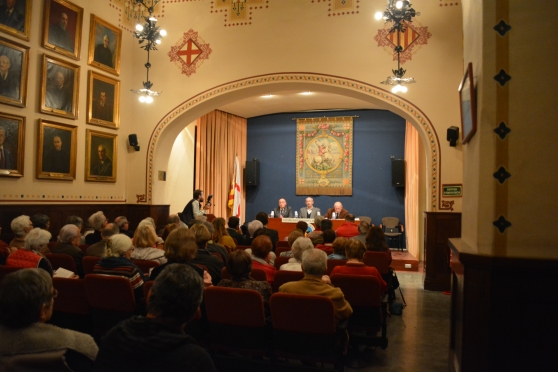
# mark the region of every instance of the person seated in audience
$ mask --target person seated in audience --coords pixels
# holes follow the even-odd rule
[[[72,224],[78,227],[80,231],[80,234],[83,227],[83,219],[80,217],[76,215],[72,215],[68,217],[66,221],[66,224]],[[84,235],[80,235],[80,246],[81,245],[85,244],[85,237]]]
[[[334,203],[334,207],[333,208],[329,208],[326,214],[325,213],[325,218],[330,220],[335,219],[344,219],[348,212],[347,210],[343,209],[342,203],[338,201]]]
[[[323,240],[323,244],[319,244],[315,246],[316,249],[320,249],[330,253],[333,249],[333,243],[336,238],[336,236],[335,232],[331,229],[326,229],[328,230],[324,230],[322,236]],[[322,223],[323,226],[323,223],[327,221],[325,219]]]
[[[366,244],[366,237],[370,228],[370,224],[369,223],[365,221],[361,221],[359,225],[358,224],[358,229],[359,235],[351,237],[350,239],[357,240],[361,241],[364,244]]]
[[[258,230],[263,230],[263,226],[264,227],[262,222],[258,220],[256,220],[249,222],[247,228],[248,232],[248,236],[245,240],[245,244],[251,245],[252,242],[254,238],[254,233]]]
[[[198,266],[190,263],[196,256],[198,248],[196,243],[194,234],[187,229],[181,228],[175,228],[169,235],[165,241],[164,246],[165,257],[168,262],[153,268],[150,275],[149,280],[155,280],[165,267],[173,263],[189,265],[203,278],[205,287],[207,287],[212,285],[210,273]]]
[[[338,237],[340,238],[335,238],[331,247],[332,247],[333,251],[334,252],[329,255],[328,254],[328,259],[335,259],[346,260],[347,258],[345,254],[346,254],[346,247],[348,243],[349,239],[342,237]]]
[[[231,250],[235,250],[236,246],[235,242],[229,234],[225,226],[226,224],[225,219],[221,218],[215,218],[212,223],[215,231],[212,236],[212,239],[214,243],[222,245],[227,247]]]
[[[115,218],[114,223],[118,226],[120,233],[125,235],[133,239],[134,231],[129,229],[129,222],[125,216],[119,216]]]
[[[239,228],[239,222],[240,222],[239,218],[235,216],[230,216],[227,223],[228,226],[227,231],[232,238],[236,239],[238,245],[245,245],[245,237],[241,232]]]
[[[267,225],[269,221],[267,213],[263,212],[259,212],[256,216],[256,220],[262,222],[264,230],[265,230],[265,235],[269,236],[272,242],[272,251],[275,251],[276,247],[276,244],[279,239],[278,231],[276,230],[267,228]]]
[[[329,276],[325,275],[327,267],[327,257],[324,251],[316,249],[309,249],[302,254],[302,270],[304,273],[304,278],[299,281],[289,282],[284,284],[279,288],[279,292],[308,295],[314,295],[323,296],[331,299],[334,305],[336,320],[340,321],[349,318],[353,312],[351,305],[345,300],[342,290],[332,286]]]
[[[210,222],[206,221],[202,223],[208,230],[211,236],[206,246],[206,249],[211,253],[216,253],[220,255],[223,263],[225,263],[228,258],[229,254],[228,250],[223,246],[225,245],[217,244],[214,240],[213,242],[213,237],[215,233],[215,229],[213,224]]]
[[[362,261],[366,249],[365,244],[357,240],[348,239],[345,250],[347,259],[347,263],[345,265],[335,266],[330,275],[337,274],[364,275],[374,276],[380,280],[382,294],[387,291],[387,285],[378,270],[374,267],[365,265]]]
[[[178,227],[180,227],[188,229],[188,226],[182,221],[178,215],[179,214],[171,214],[168,219],[167,222],[167,224],[173,224],[177,226]]]
[[[173,223],[168,223],[163,229],[161,237],[165,243],[165,241],[166,241],[171,232],[178,228],[178,226],[177,225]]]
[[[206,249],[208,241],[210,240],[211,236],[208,229],[203,224],[197,223],[192,225],[189,230],[195,239],[197,247],[197,252],[195,257],[189,263],[202,265],[206,267],[212,279],[212,284],[217,285],[221,279],[222,275],[221,271],[225,264],[217,257],[213,255]]]
[[[152,230],[156,231],[156,225],[154,219],[150,217],[148,217],[144,219],[138,224],[138,229],[143,226],[148,225],[149,225],[154,229]],[[163,242],[163,239],[156,234],[155,235],[157,239],[156,242],[162,246]]]
[[[355,216],[352,214],[347,214],[345,217],[345,221],[342,226],[339,227],[336,231],[336,236],[338,237],[342,237],[351,238],[351,237],[359,235],[359,231],[357,226],[355,222]]]
[[[24,247],[25,243],[25,238],[29,232],[33,229],[33,225],[31,221],[29,216],[23,215],[13,219],[10,226],[12,231],[15,237],[10,241],[9,246],[12,253],[16,250]]]
[[[43,253],[47,248],[50,240],[52,236],[50,232],[39,228],[33,228],[27,235],[25,239],[25,245],[21,248],[9,255],[6,261],[6,266],[24,268],[40,268],[48,272],[51,277],[53,274],[53,269],[49,261],[45,258]]]
[[[264,270],[266,273],[268,283],[272,284],[274,279],[276,268],[270,264],[269,255],[271,251],[272,247],[271,240],[268,235],[259,235],[254,238],[251,247],[252,263],[252,267]]]
[[[280,256],[283,257],[294,257],[292,249],[293,243],[299,238],[303,237],[305,235],[298,229],[294,229],[296,230],[291,231],[287,239],[288,244],[291,249],[292,250],[281,252]]]
[[[30,219],[33,224],[33,227],[38,228],[40,228],[48,231],[50,228],[50,219],[47,215],[43,214],[36,214],[30,217]]]
[[[79,247],[81,235],[80,230],[76,225],[71,224],[67,224],[60,229],[59,242],[51,248],[51,252],[55,254],[66,254],[72,257],[75,263],[77,271],[75,274],[82,278],[84,274],[83,272],[82,261],[84,255],[82,250]]]
[[[300,230],[306,236],[308,229],[308,223],[304,221],[298,221],[295,227],[295,228]]]
[[[101,233],[102,241],[95,243],[87,248],[85,255],[87,256],[104,257],[106,256],[106,243],[108,239],[117,234],[119,234],[119,229],[117,225],[113,223],[109,223],[104,227],[102,228]]]
[[[278,206],[273,210],[275,219],[276,218],[290,217],[289,218],[295,217],[291,207],[287,205],[286,199],[282,198],[278,200]]]
[[[301,262],[302,264],[302,256],[304,252],[310,249],[313,249],[314,247],[310,239],[305,237],[300,237],[294,242],[291,248],[293,253],[293,257],[289,259],[288,263],[281,265],[280,270],[291,271],[302,271]]]
[[[8,244],[2,240],[0,240],[0,265],[5,265],[6,260],[9,255],[11,252],[11,250]],[[0,237],[2,232],[2,227],[0,227]]]
[[[45,364],[47,360],[39,355],[64,350],[64,361],[72,371],[86,371],[93,370],[93,364],[98,352],[98,348],[93,338],[89,335],[48,324],[53,312],[53,307],[57,292],[53,285],[51,277],[44,270],[28,268],[16,271],[6,276],[0,284],[0,359],[21,359],[21,365],[12,365],[13,370],[40,370],[47,370]],[[37,362],[35,366],[29,365],[31,355]]]
[[[322,216],[316,216],[314,219],[314,224],[315,228],[313,232],[308,233],[307,237],[311,239],[314,246],[315,246],[319,244],[323,244],[323,240],[322,233],[323,233],[322,226],[322,221],[324,221],[324,217]]]
[[[134,248],[132,244],[132,240],[124,234],[116,234],[106,240],[106,256],[96,263],[93,272],[96,274],[119,276],[124,277],[129,280],[135,295],[136,305],[136,310],[141,314],[144,309],[143,298],[144,300],[144,283],[146,279],[141,269],[134,264],[130,259]]]
[[[90,216],[88,220],[89,225],[91,226],[94,232],[86,235],[85,242],[88,246],[98,242],[102,240],[101,234],[101,230],[108,224],[107,219],[102,211],[98,211]]]
[[[266,281],[257,281],[251,278],[250,274],[252,270],[252,259],[249,253],[242,250],[236,250],[231,253],[227,261],[226,266],[231,279],[222,279],[218,284],[218,286],[224,287],[248,289],[256,291],[261,294],[263,301],[266,306],[269,306],[269,302],[272,292],[270,284]]]
[[[267,257],[267,262],[271,265],[273,266],[276,258],[276,256],[275,252],[271,251],[270,251]],[[264,235],[269,237],[268,232],[268,231],[262,228],[256,230],[253,235],[253,238],[256,238],[257,236]],[[251,255],[252,255],[252,248],[248,248],[244,250]]]
[[[95,368],[99,371],[119,372],[124,371],[203,371],[212,372],[216,371],[211,357],[206,351],[196,344],[196,340],[188,334],[183,333],[185,326],[199,310],[203,294],[203,286],[202,279],[191,266],[179,264],[170,264],[160,273],[154,283],[147,300],[147,317],[135,316],[121,322],[109,331],[101,342]]]
[[[392,261],[392,255],[388,245],[386,242],[384,233],[382,228],[378,226],[374,226],[369,229],[366,239],[366,246],[367,250],[371,251],[380,252],[385,252],[388,257],[388,265],[391,265]]]
[[[167,262],[162,249],[154,248],[157,241],[157,236],[153,227],[147,223],[138,227],[135,231],[133,241],[134,249],[131,255],[131,259],[140,260],[152,260],[158,262],[159,264],[163,264]]]

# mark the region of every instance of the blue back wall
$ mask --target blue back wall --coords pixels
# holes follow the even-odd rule
[[[397,115],[388,111],[378,110],[356,110],[350,111],[292,113],[268,115],[247,119],[247,160],[260,159],[260,185],[246,188],[246,220],[251,222],[259,211],[269,212],[278,205],[279,198],[285,198],[289,206],[298,211],[305,206],[306,195],[295,196],[296,170],[296,121],[292,118],[355,116],[353,130],[354,139],[353,148],[353,196],[314,196],[314,206],[320,208],[323,214],[337,201],[341,202],[344,208],[356,216],[371,216],[373,224],[380,224],[382,218],[387,216],[398,217],[404,224],[404,188],[395,188],[391,186],[391,155],[398,159],[404,157],[405,120]]]

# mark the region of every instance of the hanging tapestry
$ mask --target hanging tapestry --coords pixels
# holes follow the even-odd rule
[[[340,117],[326,118],[317,118],[297,119],[297,149],[296,164],[297,168],[296,177],[296,195],[352,195],[352,171],[353,149],[353,117]]]

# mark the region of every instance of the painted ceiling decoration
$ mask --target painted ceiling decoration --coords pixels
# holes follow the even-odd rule
[[[355,15],[361,13],[359,12],[360,4],[359,6],[360,0],[308,0],[312,3],[326,3],[328,6],[328,17],[334,16]]]
[[[417,21],[405,22],[407,28],[405,33],[399,33],[400,40],[398,44],[398,33],[390,33],[390,25],[385,23],[383,29],[379,29],[377,35],[373,37],[378,44],[378,46],[383,48],[387,53],[393,56],[393,61],[397,61],[397,53],[394,52],[394,48],[398,45],[401,45],[403,49],[400,56],[401,65],[408,61],[412,60],[412,56],[420,50],[422,46],[427,44],[428,40],[432,35],[428,30],[428,27],[424,27]]]
[[[269,0],[213,0],[210,2],[211,6],[210,13],[224,15],[224,26],[226,27],[251,25],[253,17],[254,11],[258,10],[269,9]]]
[[[168,53],[171,62],[174,62],[176,66],[180,69],[182,74],[184,74],[188,77],[196,72],[196,68],[200,66],[208,58],[212,51],[209,44],[206,44],[204,40],[194,30],[190,29],[189,31],[184,33],[182,37],[171,49]]]
[[[440,3],[439,4],[440,7],[455,6],[453,5],[457,6],[460,5],[460,2],[453,0],[439,0]]]

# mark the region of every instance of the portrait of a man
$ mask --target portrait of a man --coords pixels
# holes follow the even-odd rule
[[[25,123],[25,118],[6,114],[0,114],[0,176],[19,177],[23,176],[23,153],[24,149],[23,145],[24,141]]]
[[[13,169],[15,168],[12,157],[12,154],[7,145],[7,131],[5,127],[0,123],[0,169]]]
[[[94,52],[94,61],[95,61],[109,67],[114,68],[113,53],[110,47],[110,40],[108,34],[104,34],[102,38],[102,43],[96,44]],[[98,26],[101,27],[103,26]]]
[[[25,5],[25,0],[5,0],[1,6],[0,4],[0,24],[7,26],[21,32],[25,31],[24,30],[25,16],[24,17]]]
[[[47,69],[47,84],[45,105],[49,108],[60,110],[68,112],[72,112],[73,105],[72,101],[73,95],[73,87],[74,73],[72,70],[57,66],[49,63]]]
[[[96,146],[96,157],[93,157],[91,164],[91,170],[90,172],[92,176],[101,176],[112,177],[112,162],[107,153],[107,146],[104,144],[100,144]]]
[[[45,128],[43,148],[43,156],[42,171],[50,173],[70,173],[71,141],[71,132],[55,128]]]
[[[120,75],[120,51],[122,36],[122,29],[109,23],[92,14],[90,26],[89,41],[88,64],[109,72],[116,75]]]
[[[20,88],[21,69],[17,70],[12,67],[12,63],[9,56],[7,55],[3,49],[8,49],[0,46],[0,96],[2,96],[14,99],[18,99],[20,95]],[[12,51],[14,52],[9,54],[17,53],[17,51]]]
[[[49,27],[48,42],[56,46],[64,49],[71,52],[74,52],[74,38],[72,34],[68,31],[69,11],[59,12],[57,20],[55,23],[50,23]]]

